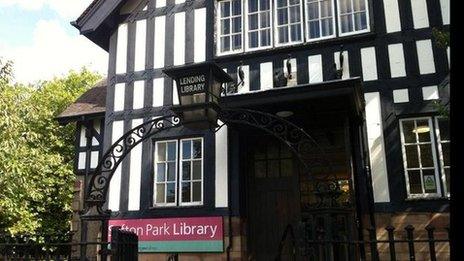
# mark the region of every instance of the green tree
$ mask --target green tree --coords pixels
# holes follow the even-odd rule
[[[0,72],[0,233],[18,234],[41,233],[62,233],[69,230],[74,179],[73,171],[74,139],[74,125],[61,126],[53,119],[102,77],[84,68],[79,71],[71,71],[68,75],[48,81],[44,81],[33,85],[11,84],[12,77],[11,62],[4,62],[0,64],[9,66]]]

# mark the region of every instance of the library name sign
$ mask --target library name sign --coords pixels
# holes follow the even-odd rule
[[[112,227],[119,226],[122,230],[126,230],[137,234],[139,241],[139,252],[223,252],[223,217],[194,217],[192,218],[173,218],[151,219],[110,220],[108,228],[110,233]]]
[[[206,88],[206,75],[202,74],[198,75],[196,75],[184,77],[180,77],[179,80],[180,95],[191,95],[193,94],[205,92]]]

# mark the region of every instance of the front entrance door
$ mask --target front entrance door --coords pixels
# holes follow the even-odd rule
[[[248,242],[250,257],[251,260],[274,260],[278,254],[279,244],[286,228],[289,224],[295,229],[300,219],[300,208],[297,163],[287,145],[272,137],[268,136],[256,136],[251,138],[247,141],[248,169],[247,178],[248,184],[247,189],[248,197]],[[287,240],[283,251],[282,260],[290,260],[291,256],[290,240]]]

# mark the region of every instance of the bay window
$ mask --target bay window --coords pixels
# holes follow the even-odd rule
[[[313,40],[318,39],[330,38],[335,36],[335,32],[334,27],[335,22],[333,0],[306,0],[306,12],[307,30],[306,34],[309,41]]]
[[[400,120],[401,139],[402,147],[403,160],[408,197],[413,198],[441,197],[443,191],[446,196],[449,196],[448,190],[449,176],[449,145],[448,122],[445,118],[436,118],[434,123],[431,117],[421,117],[423,118],[406,119]]]
[[[218,0],[217,5],[218,10],[217,27],[217,45],[218,54],[222,55],[247,51],[251,51],[269,48],[333,38],[339,36],[346,36],[370,31],[368,0]]]
[[[153,205],[156,207],[169,207],[182,206],[203,205],[203,142],[202,138],[194,138],[192,139],[187,139],[164,141],[159,141],[155,143],[154,178],[154,190]]]
[[[219,10],[218,14],[220,27],[219,36],[219,53],[231,53],[236,52],[242,50],[243,41],[242,32],[242,4],[241,0],[228,0],[219,2]]]
[[[367,31],[369,30],[367,4],[367,0],[338,0],[338,13],[339,29],[339,33],[341,36],[356,33]]]
[[[276,18],[276,31],[275,29],[276,37],[276,45],[284,45],[290,43],[297,43],[303,41],[302,28],[302,18],[303,20],[301,1],[299,0],[275,0]]]
[[[271,14],[272,16],[271,7],[271,0],[248,0],[247,3],[247,14],[246,18],[247,30],[247,47],[249,50],[265,48],[266,47],[270,47],[272,43],[272,31]]]

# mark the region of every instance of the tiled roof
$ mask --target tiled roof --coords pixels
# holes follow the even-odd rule
[[[71,121],[74,117],[75,118],[82,116],[103,113],[106,111],[106,79],[104,79],[99,82],[93,87],[87,91],[82,95],[72,104],[61,113],[56,119],[61,122]]]

